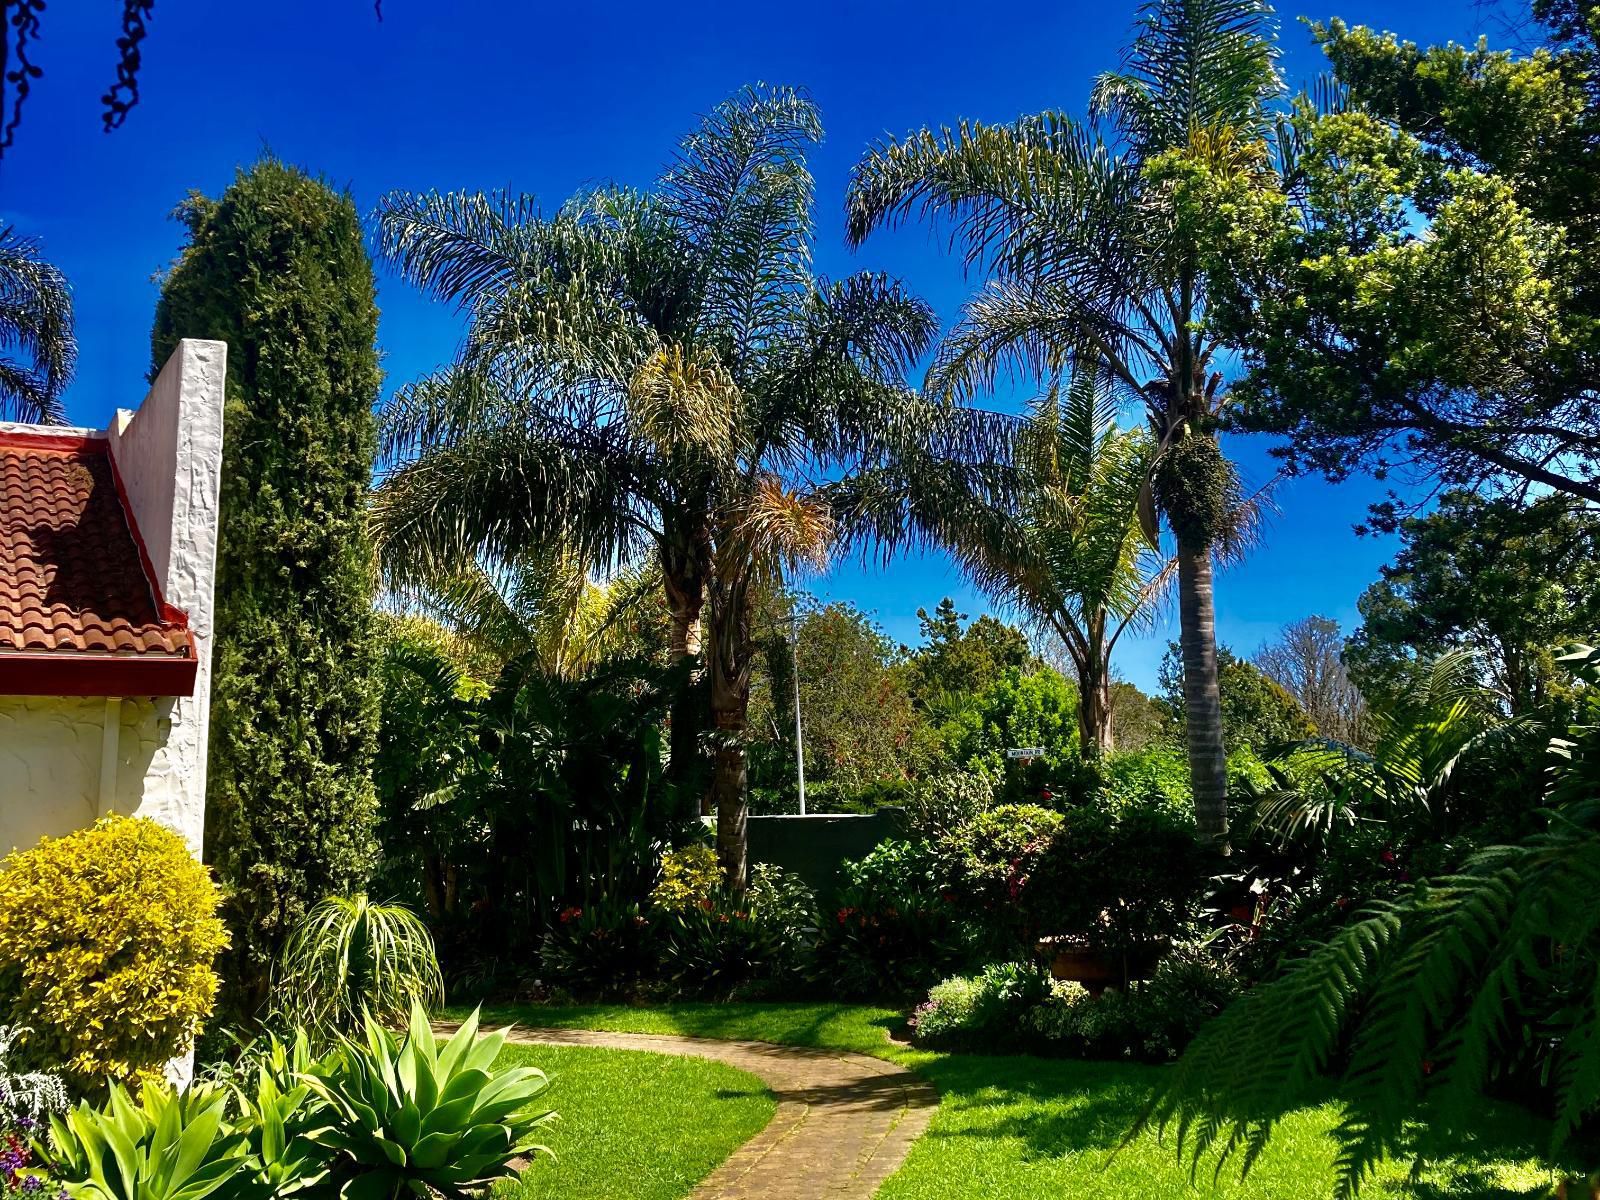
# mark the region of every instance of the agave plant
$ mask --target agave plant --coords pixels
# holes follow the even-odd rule
[[[265,1043],[245,1047],[240,1066],[254,1066],[254,1088],[240,1085],[249,1078],[247,1069],[240,1069],[229,1085],[238,1103],[238,1125],[248,1137],[251,1162],[257,1178],[272,1197],[284,1197],[312,1191],[330,1175],[330,1154],[311,1136],[327,1122],[327,1109],[305,1080],[314,1063],[309,1036],[302,1028],[288,1042],[270,1036]]]
[[[443,1003],[443,984],[432,938],[423,922],[403,905],[373,903],[366,895],[329,898],[314,907],[287,942],[274,988],[277,1014],[319,1033],[355,1031],[366,1013],[392,1023],[402,1022],[415,1004],[436,1006]]]
[[[146,1081],[136,1099],[120,1084],[112,1084],[106,1105],[99,1110],[84,1102],[65,1114],[52,1116],[48,1157],[73,1200],[200,1200],[218,1193],[247,1200],[274,1195],[255,1178],[249,1158],[249,1139],[227,1121],[228,1092],[201,1084],[180,1093],[159,1082]]]
[[[536,1142],[536,1131],[555,1117],[535,1104],[548,1082],[543,1072],[529,1067],[493,1072],[489,1069],[505,1044],[506,1030],[479,1038],[476,1011],[442,1047],[436,1040],[422,1005],[413,1005],[407,1034],[398,1037],[368,1015],[361,1041],[341,1036],[338,1051],[308,1069],[303,1080],[331,1111],[329,1123],[309,1136],[319,1145],[346,1159],[335,1166],[335,1180],[346,1200],[399,1200],[403,1195],[465,1197],[494,1180],[512,1174],[512,1160],[550,1151]]]

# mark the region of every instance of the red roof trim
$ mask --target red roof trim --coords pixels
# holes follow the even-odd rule
[[[108,462],[113,483],[124,519],[135,546],[144,576],[160,620],[165,624],[183,629],[188,629],[188,616],[186,612],[168,603],[163,595],[156,571],[139,528],[114,455],[107,442],[105,456]]]
[[[24,430],[0,428],[0,446],[55,452],[65,454],[87,452],[106,453],[109,459],[109,443],[105,437],[75,433],[41,433]]]
[[[56,651],[37,653],[0,653],[0,695],[103,696],[193,696],[199,661],[192,656],[91,654]]]

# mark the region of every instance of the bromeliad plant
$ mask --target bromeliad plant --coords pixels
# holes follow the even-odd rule
[[[341,1036],[337,1051],[305,1072],[304,1081],[328,1109],[326,1123],[308,1136],[337,1157],[332,1176],[346,1200],[398,1200],[406,1196],[463,1198],[494,1180],[511,1175],[513,1159],[549,1152],[535,1140],[537,1131],[555,1116],[535,1103],[548,1084],[544,1073],[531,1067],[492,1072],[490,1068],[506,1042],[505,1030],[479,1038],[475,1012],[442,1047],[436,1041],[425,1011],[418,1005],[412,1007],[408,1032],[399,1038],[369,1016],[361,1040]]]

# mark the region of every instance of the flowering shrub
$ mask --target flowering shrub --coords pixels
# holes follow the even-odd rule
[[[25,1047],[32,1058],[63,1065],[69,1076],[97,1086],[104,1078],[158,1077],[164,1064],[190,1046],[214,1003],[218,981],[212,962],[227,943],[226,929],[216,915],[220,895],[209,874],[175,833],[151,820],[112,816],[91,827],[12,855],[0,863],[0,1023],[30,1030]]]
[[[1029,1047],[1020,1036],[1023,1017],[1051,994],[1051,979],[1041,967],[1032,963],[991,964],[974,977],[952,977],[930,989],[927,1000],[914,1011],[910,1022],[913,1039],[918,1046],[952,1050],[973,1050],[997,1052],[1023,1052]]]
[[[585,908],[574,906],[563,909],[541,945],[541,960],[544,982],[586,995],[630,990],[654,970],[658,959],[658,933],[650,919],[641,913],[639,906],[601,900]]]
[[[694,908],[705,908],[721,882],[722,874],[714,851],[709,846],[696,844],[668,851],[661,856],[661,878],[649,895],[651,907],[670,913],[681,913]]]

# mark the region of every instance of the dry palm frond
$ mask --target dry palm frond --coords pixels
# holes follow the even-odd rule
[[[659,349],[640,364],[629,383],[630,414],[638,429],[663,455],[694,454],[723,463],[735,453],[743,399],[737,384],[711,351],[703,347],[687,348],[677,344]]]

